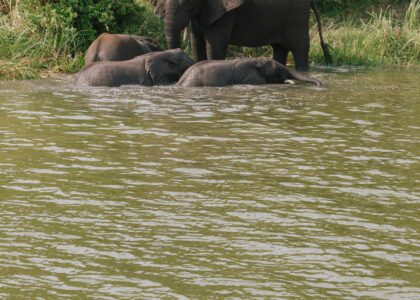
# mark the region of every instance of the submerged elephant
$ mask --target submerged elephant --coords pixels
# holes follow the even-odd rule
[[[74,84],[77,86],[117,86],[131,84],[136,84],[149,86],[154,85],[161,85],[174,83],[178,80],[185,70],[191,66],[193,62],[181,49],[174,49],[158,52],[154,52],[143,55],[130,60],[122,61],[110,61],[98,62],[91,64],[80,71],[76,76]]]
[[[160,51],[162,50],[153,39],[147,37],[132,35],[102,33],[89,47],[85,56],[85,66],[97,61],[121,61],[128,60],[140,55],[155,51]]]
[[[198,61],[208,59],[225,59],[228,44],[253,47],[271,45],[273,49],[273,58],[285,66],[288,53],[292,52],[297,70],[306,71],[309,67],[308,61],[309,43],[309,28],[310,8],[314,11],[317,20],[321,44],[327,64],[332,60],[327,46],[324,42],[322,35],[319,13],[315,4],[314,0],[150,0],[155,7],[155,11],[164,21],[168,48],[180,48],[180,32],[191,23],[191,41],[194,60]]]
[[[261,58],[246,58],[230,60],[213,60],[203,61],[195,64],[185,72],[178,82],[178,85],[199,87],[202,86],[222,86],[238,84],[253,84],[251,85],[266,84],[283,83],[287,80],[294,79],[315,84],[319,87],[322,83],[318,80],[291,70],[271,58],[259,57]]]

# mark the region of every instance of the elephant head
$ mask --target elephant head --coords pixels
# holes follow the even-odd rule
[[[285,67],[276,61],[272,59],[268,58],[257,58],[256,61],[255,67],[260,74],[267,82],[272,84],[277,83],[282,83],[286,80],[291,78],[290,71]]]
[[[185,71],[187,69],[193,64],[192,60],[187,56],[187,54],[180,49],[173,49],[160,52],[154,52],[146,55],[145,67],[148,76],[151,80],[153,84],[167,84],[172,83],[177,81]]]
[[[255,62],[255,67],[258,73],[265,79],[267,83],[271,84],[282,83],[290,79],[295,79],[304,82],[315,84],[316,86],[320,86],[323,84],[319,80],[306,75],[302,73],[293,71],[276,61],[270,58],[260,57],[262,58],[255,58],[256,64]]]
[[[246,0],[150,0],[155,9],[155,14],[159,15],[164,20],[165,28],[165,34],[168,46],[169,49],[180,48],[180,34],[182,29],[186,28],[192,19],[198,19],[200,23],[205,26],[209,26],[221,17],[227,12],[238,7],[243,4]]]

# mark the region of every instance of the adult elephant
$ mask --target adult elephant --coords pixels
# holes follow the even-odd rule
[[[294,79],[306,82],[312,83],[318,86],[322,85],[320,81],[316,79],[300,73],[291,70],[273,59],[265,57],[257,58],[244,58],[229,60],[208,60],[199,62],[190,67],[182,76],[178,82],[178,85],[191,87],[212,86],[222,86],[240,84],[249,84],[254,85],[283,83],[287,80]]]
[[[286,64],[287,55],[291,51],[293,55],[296,69],[303,71],[308,70],[309,34],[309,27],[310,9],[312,8],[317,19],[321,44],[327,64],[331,62],[331,56],[328,50],[328,46],[323,40],[319,14],[314,0],[150,0],[155,7],[155,13],[164,20],[168,48],[180,48],[180,31],[191,24],[191,41],[194,60],[198,61],[208,59],[222,59],[226,57],[227,48],[229,44],[254,47],[266,45],[271,45],[273,49],[273,58],[282,64]]]
[[[162,50],[153,39],[146,37],[134,35],[102,33],[89,47],[85,56],[85,66],[97,61],[122,61],[131,59],[137,56],[156,51],[160,51]]]
[[[104,61],[92,63],[83,69],[76,75],[74,83],[77,87],[86,86],[109,86],[113,87],[122,85],[135,84],[148,86],[169,84],[177,82],[181,76],[193,63],[191,59],[180,49],[172,49],[159,52],[153,52],[142,55],[130,60],[120,61]]]

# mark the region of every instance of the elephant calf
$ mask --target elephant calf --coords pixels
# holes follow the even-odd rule
[[[246,58],[230,60],[211,60],[199,62],[188,69],[178,81],[178,85],[199,87],[200,86],[222,86],[238,84],[249,84],[253,85],[264,84],[284,83],[287,79],[294,79],[306,82],[312,83],[318,86],[322,85],[320,81],[297,72],[292,71],[283,65],[270,58],[261,57],[259,58]]]
[[[102,33],[89,47],[85,56],[85,66],[97,61],[119,61],[128,60],[140,55],[156,51],[160,51],[162,50],[153,39],[145,37],[133,35]]]
[[[163,85],[177,82],[185,70],[191,66],[193,62],[181,49],[173,49],[159,52],[154,52],[143,55],[130,60],[122,61],[110,61],[98,62],[91,64],[80,71],[76,76],[74,84],[77,86],[117,86],[131,84],[136,84],[149,86],[154,85]]]

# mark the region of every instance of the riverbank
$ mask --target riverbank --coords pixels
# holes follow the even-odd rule
[[[420,1],[412,1],[407,5],[370,7],[364,14],[348,15],[345,19],[338,20],[331,18],[326,19],[323,26],[324,37],[331,47],[332,53],[334,60],[334,64],[339,65],[386,66],[395,66],[395,65],[407,67],[420,64]],[[317,28],[313,26],[311,35],[312,37],[312,45],[310,53],[311,60],[319,63],[323,63],[323,56],[321,48],[319,46],[319,39],[316,32]]]
[[[114,4],[107,6],[78,6],[75,14],[61,0],[54,4],[34,4],[32,0],[23,5],[18,2],[0,0],[0,79],[29,79],[56,73],[74,73],[82,67],[84,51],[97,34],[104,31],[135,33],[154,37],[164,46],[163,29],[162,24],[145,1],[128,1],[124,4]],[[330,45],[334,60],[334,65],[391,66],[397,65],[407,67],[420,64],[420,0],[413,0],[408,4],[401,3],[392,5],[383,4],[374,6],[358,5],[341,11],[336,6],[322,7],[323,30],[325,39]],[[315,24],[311,30],[312,42],[310,54],[310,62],[323,65],[324,61]],[[271,55],[269,47],[257,49],[231,48],[231,56]]]
[[[160,41],[164,40],[163,26],[158,18],[154,14],[147,0],[137,0],[115,1],[111,0],[93,1],[72,1],[70,6],[68,0],[28,0],[24,1],[10,0],[0,0],[0,79],[29,79],[46,76],[57,73],[75,73],[83,66],[83,59],[84,53],[91,42],[102,32],[120,32],[145,35],[153,37]]]

